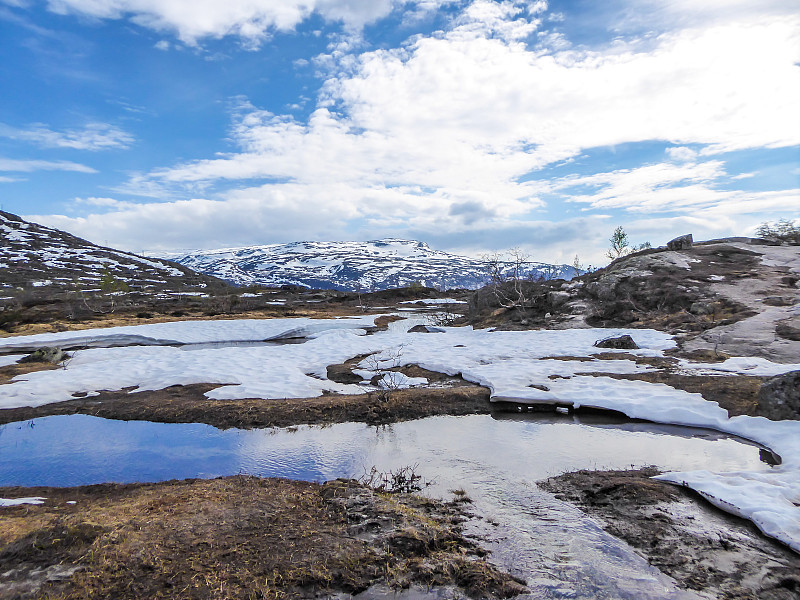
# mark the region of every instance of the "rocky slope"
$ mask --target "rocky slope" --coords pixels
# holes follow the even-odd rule
[[[569,282],[546,282],[528,285],[516,296],[509,285],[485,288],[474,295],[470,308],[473,323],[511,328],[530,327],[630,326],[655,328],[675,334],[684,351],[763,357],[777,362],[792,363],[800,360],[800,246],[772,244],[749,238],[729,238],[698,243],[678,251],[660,248],[643,251],[616,260],[607,267]]]
[[[145,258],[137,255],[99,246],[63,231],[28,222],[13,214],[0,211],[0,284],[5,297],[22,287],[32,294],[38,291],[72,290],[88,292],[100,290],[104,287],[149,292],[204,290],[210,283],[219,283],[212,278],[166,260]]]
[[[173,304],[180,299],[224,292],[229,286],[225,282],[165,260],[147,258],[109,248],[101,247],[63,231],[28,222],[13,214],[0,211],[0,329],[11,331],[20,324],[62,318],[72,321],[109,313],[119,313],[120,309],[141,310],[141,306],[157,301]]]
[[[385,239],[366,242],[304,242],[202,251],[181,255],[169,255],[173,260],[197,271],[211,275],[238,285],[253,285],[277,286],[289,284],[318,289],[335,289],[347,291],[373,291],[419,284],[440,289],[474,289],[486,284],[487,266],[485,261],[433,250],[422,242],[397,239]],[[524,265],[525,278],[570,278],[576,274],[574,267],[531,262]],[[513,263],[505,262],[500,265],[502,271],[507,272],[515,268]]]

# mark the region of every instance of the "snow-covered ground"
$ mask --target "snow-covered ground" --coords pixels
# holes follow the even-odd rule
[[[219,399],[261,398],[276,399],[317,396],[325,390],[342,393],[364,393],[365,385],[335,383],[326,379],[326,367],[360,354],[377,353],[357,366],[365,377],[379,370],[409,364],[453,375],[460,373],[468,380],[488,386],[495,400],[605,408],[657,422],[712,428],[751,439],[771,448],[783,458],[783,464],[767,472],[711,473],[704,471],[665,474],[659,478],[691,487],[724,509],[752,520],[761,530],[800,551],[800,421],[773,422],[761,417],[728,417],[726,410],[698,395],[658,384],[596,376],[587,373],[635,373],[649,369],[630,360],[576,360],[609,350],[594,348],[595,341],[613,335],[630,334],[641,349],[623,351],[642,356],[659,356],[676,344],[668,334],[652,330],[589,329],[506,332],[458,327],[441,328],[439,333],[408,333],[408,329],[422,320],[408,319],[391,323],[388,331],[367,335],[365,329],[375,317],[360,317],[332,320],[292,319],[176,322],[0,339],[0,351],[71,344],[111,346],[126,342],[146,345],[93,348],[77,351],[66,368],[23,375],[0,387],[0,408],[39,405],[71,399],[76,394],[135,387],[136,391],[160,389],[172,385],[199,383],[224,384],[206,395]],[[720,364],[681,363],[685,372],[771,374],[800,369],[800,364],[777,364],[761,359],[734,358]],[[308,338],[304,344],[219,347],[201,346],[213,342],[277,340],[300,337]],[[398,377],[400,384],[411,385],[422,382]]]
[[[25,497],[27,498],[7,499],[0,498],[0,507],[5,507],[16,506],[26,504],[42,504],[46,498],[38,497]]]
[[[467,304],[467,302],[463,300],[459,300],[450,298],[442,298],[438,299],[430,299],[412,300],[400,302],[400,304],[418,304],[420,303],[430,305],[455,304]]]

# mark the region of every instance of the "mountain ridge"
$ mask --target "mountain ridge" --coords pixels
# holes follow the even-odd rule
[[[25,220],[17,215],[0,210],[0,288],[5,291],[0,299],[14,299],[20,290],[36,295],[66,292],[85,293],[114,291],[124,289],[131,292],[154,293],[173,291],[201,290],[210,285],[224,285],[224,283],[168,260],[143,256],[98,245],[64,231]]]
[[[184,266],[240,286],[255,285],[273,286],[294,285],[317,289],[336,289],[346,291],[375,291],[418,284],[441,289],[476,289],[486,284],[489,277],[489,263],[485,260],[472,258],[432,249],[425,242],[395,238],[383,238],[364,242],[348,241],[301,241],[282,244],[269,244],[165,254],[160,255]],[[501,274],[505,275],[522,266],[522,276],[533,279],[569,279],[580,272],[571,266],[525,261],[520,264],[510,261],[499,261],[498,266]]]

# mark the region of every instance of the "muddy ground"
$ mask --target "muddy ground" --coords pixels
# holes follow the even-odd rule
[[[721,512],[689,490],[651,479],[657,472],[654,468],[632,471],[581,471],[562,475],[539,483],[541,487],[556,494],[558,498],[575,504],[591,515],[599,519],[608,532],[628,542],[653,565],[677,580],[678,584],[709,598],[723,598],[727,600],[795,600],[800,597],[800,556],[776,542],[765,537],[749,522]]]
[[[147,484],[106,484],[69,488],[0,488],[0,497],[36,496],[46,498],[43,504],[2,508],[0,515],[0,598],[87,599],[181,598],[190,599],[314,598],[326,593],[359,593],[378,583],[402,589],[412,584],[456,587],[473,598],[505,598],[524,591],[522,584],[487,563],[478,545],[462,536],[460,524],[467,518],[463,496],[455,495],[452,502],[435,501],[407,494],[378,493],[354,481],[334,481],[323,484],[240,476],[206,480],[189,480]]]
[[[236,427],[242,429],[290,426],[304,424],[326,424],[350,422],[361,422],[378,425],[439,415],[487,414],[494,410],[503,409],[489,402],[490,390],[466,381],[458,376],[448,376],[412,365],[397,369],[410,377],[427,377],[430,387],[375,391],[356,395],[330,393],[317,397],[293,399],[254,399],[220,400],[206,397],[204,393],[221,386],[209,384],[174,386],[159,390],[130,393],[131,389],[101,392],[97,395],[34,407],[25,407],[0,410],[0,424],[58,415],[83,414],[118,420],[141,420],[170,423],[203,423],[223,429]],[[348,376],[361,381],[350,369],[364,357],[356,357],[346,363],[329,368],[331,379],[350,382]],[[37,362],[0,368],[0,384],[4,378],[36,369]],[[54,367],[37,363],[44,368]]]
[[[252,319],[305,317],[312,318],[333,318],[358,314],[375,314],[412,306],[403,302],[444,297],[466,299],[470,293],[465,290],[442,292],[432,288],[418,287],[399,288],[361,294],[331,290],[309,290],[284,286],[287,288],[239,288],[227,287],[217,293],[204,297],[196,296],[164,298],[156,294],[130,294],[118,299],[114,305],[109,304],[109,296],[102,294],[89,301],[77,302],[56,293],[28,302],[0,301],[0,337],[122,326],[190,320]],[[454,317],[465,310],[466,305],[446,305],[446,311]],[[433,306],[420,305],[413,308],[420,310],[436,310]]]
[[[198,384],[130,394],[126,390],[100,393],[101,395],[31,408],[0,409],[0,424],[56,415],[81,414],[120,420],[141,420],[172,423],[204,423],[223,429],[234,427],[245,429],[251,428],[280,427],[303,424],[320,424],[360,422],[376,425],[438,415],[488,414],[491,410],[488,389],[475,386],[435,389],[409,389],[392,391],[386,398],[376,392],[359,395],[325,395],[313,398],[269,400],[257,399],[233,400],[208,399],[204,393],[219,386]]]
[[[628,380],[636,380],[665,385],[692,393],[699,393],[708,401],[716,402],[732,416],[746,415],[755,416],[763,416],[758,400],[760,386],[769,378],[765,377],[736,374],[720,374],[710,375],[690,374],[680,368],[678,357],[705,363],[721,362],[726,359],[727,355],[700,352],[686,353],[678,351],[671,356],[661,357],[643,357],[625,352],[600,352],[591,357],[564,356],[548,357],[552,360],[584,361],[587,365],[586,371],[580,374]],[[590,361],[594,358],[605,360],[629,360],[652,370],[630,374],[618,374],[592,371]]]

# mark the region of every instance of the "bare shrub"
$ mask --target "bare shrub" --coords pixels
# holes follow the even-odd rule
[[[795,220],[782,219],[774,223],[764,222],[756,229],[756,235],[760,238],[768,241],[780,243],[785,243],[793,245],[800,245],[800,225],[795,224]]]
[[[394,494],[411,493],[417,493],[433,484],[435,482],[426,480],[416,472],[418,464],[401,467],[395,470],[383,471],[379,471],[374,465],[357,480],[362,484],[375,490],[382,493]]]

